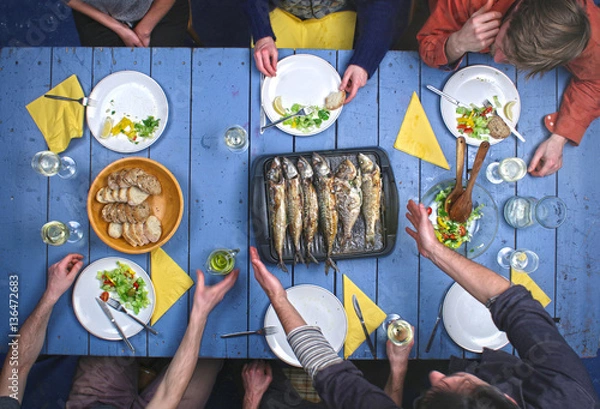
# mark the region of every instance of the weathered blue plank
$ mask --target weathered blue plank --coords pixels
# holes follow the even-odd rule
[[[20,327],[38,302],[46,286],[47,254],[47,247],[41,240],[40,229],[48,220],[47,208],[48,200],[49,179],[35,173],[29,163],[36,152],[48,149],[44,139],[24,106],[50,89],[51,79],[51,48],[0,49],[0,133],[4,147],[1,155],[5,175],[2,182],[3,192],[0,198],[0,223],[9,235],[0,245],[0,262],[3,266],[0,284],[4,301],[9,299],[9,279],[13,275],[18,275],[18,326]],[[9,315],[8,300],[0,313],[0,325],[3,340],[9,332]],[[0,352],[4,353],[7,349],[7,342],[2,342]]]
[[[378,304],[386,313],[398,313],[418,329],[419,260],[415,242],[404,230],[410,224],[405,216],[408,199],[419,200],[420,159],[396,150],[393,146],[405,115],[413,91],[419,92],[420,86],[419,58],[417,52],[412,53],[388,53],[380,65],[379,72],[379,146],[387,151],[394,172],[399,201],[398,225],[395,249],[390,255],[379,259],[377,281]],[[378,358],[385,357],[385,342],[388,338],[382,331],[378,331]],[[411,353],[411,358],[417,357],[419,337]]]
[[[161,138],[149,148],[150,158],[159,162],[169,169],[178,181],[184,195],[184,216],[175,235],[162,247],[184,271],[188,272],[195,281],[195,270],[189,267],[190,244],[188,211],[189,207],[190,188],[189,179],[191,119],[191,77],[192,70],[190,49],[180,48],[166,49],[158,48],[152,50],[151,75],[160,84],[166,95],[169,105],[169,117],[167,126]],[[158,336],[148,335],[148,356],[174,356],[187,327],[188,319],[188,305],[191,291],[188,291],[172,306],[154,326],[159,332]]]
[[[244,329],[247,325],[245,314],[247,306],[248,253],[248,180],[249,152],[233,153],[228,150],[223,140],[225,130],[236,123],[247,129],[249,125],[249,89],[250,62],[248,50],[198,49],[193,52],[192,91],[192,137],[190,175],[190,240],[191,244],[190,269],[202,268],[210,252],[216,247],[241,248],[237,263],[241,270],[239,279],[235,286],[209,316],[202,343],[201,355],[215,357],[246,357],[247,340],[244,336],[225,341],[218,336],[235,328]],[[219,277],[206,276],[206,283],[210,285],[220,281]]]
[[[87,213],[87,198],[90,181],[90,147],[91,143],[89,131],[85,125],[83,138],[72,140],[65,154],[73,158],[77,164],[77,174],[71,179],[51,178],[50,183],[49,219],[65,221],[75,220],[80,223],[84,232],[84,239],[76,243],[58,247],[48,246],[48,264],[58,261],[69,252],[77,252],[84,255],[84,263],[89,264],[89,234],[90,230]],[[49,326],[47,341],[49,354],[64,354],[85,355],[88,351],[88,333],[79,323],[73,311],[71,287],[57,304],[55,309],[58,313],[52,316]],[[92,48],[54,48],[53,53],[52,76],[52,87],[74,74],[76,74],[86,96],[90,94],[92,81],[91,65],[92,59]]]

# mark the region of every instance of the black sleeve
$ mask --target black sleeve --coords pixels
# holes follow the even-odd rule
[[[3,396],[1,397],[0,398],[0,409],[20,409],[21,405],[19,404],[18,400],[15,399],[7,396]]]

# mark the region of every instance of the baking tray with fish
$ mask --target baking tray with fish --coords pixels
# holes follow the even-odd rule
[[[296,164],[299,157],[302,156],[312,163],[312,154],[316,153],[326,158],[333,174],[345,159],[352,161],[354,165],[358,167],[357,154],[362,153],[378,164],[381,172],[382,189],[381,206],[381,214],[376,226],[375,242],[373,246],[367,246],[365,240],[365,222],[362,212],[355,224],[352,233],[352,238],[343,249],[341,243],[341,220],[338,224],[338,231],[333,248],[332,255],[333,260],[384,256],[390,253],[394,248],[397,234],[399,202],[398,193],[388,155],[385,151],[377,147],[285,153],[274,155],[266,155],[256,158],[252,166],[250,193],[250,206],[252,218],[252,224],[257,244],[257,248],[262,259],[267,262],[277,264],[278,257],[273,244],[269,207],[269,194],[267,174],[275,157],[285,157],[291,160]],[[320,263],[324,262],[326,258],[326,251],[323,237],[320,228],[313,241],[313,254]],[[284,244],[283,259],[286,264],[292,264],[294,260],[294,247],[288,230]],[[305,254],[306,244],[302,239],[302,253]]]

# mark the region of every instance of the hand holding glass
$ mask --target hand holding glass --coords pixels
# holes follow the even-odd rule
[[[239,253],[240,249],[230,249],[220,248],[212,251],[209,256],[206,262],[205,267],[208,272],[213,275],[226,275],[230,273],[233,269],[235,265],[235,256]]]
[[[523,178],[527,172],[527,165],[521,158],[515,157],[509,157],[511,158],[506,158],[499,162],[493,162],[489,164],[486,170],[486,176],[489,181],[494,184],[499,184],[503,182],[515,182]]]
[[[408,344],[412,341],[414,334],[411,325],[406,321],[402,319],[400,315],[396,314],[389,314],[386,318],[382,325],[382,330],[386,333],[389,340],[394,344],[398,346],[403,346]]]

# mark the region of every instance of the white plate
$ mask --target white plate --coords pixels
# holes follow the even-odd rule
[[[107,76],[96,85],[88,97],[95,101],[95,106],[87,106],[86,112],[88,127],[98,142],[107,148],[114,151],[124,153],[138,152],[147,148],[159,138],[165,129],[168,119],[168,104],[166,96],[159,84],[150,77],[142,73],[134,71],[120,71]],[[160,119],[159,126],[153,138],[140,138],[139,144],[134,144],[123,134],[101,139],[100,135],[105,119],[109,115],[112,119],[115,126],[124,116],[128,116],[133,122],[143,120],[150,116]]]
[[[504,332],[498,330],[493,322],[490,311],[481,303],[472,296],[457,283],[454,283],[448,291],[445,297],[443,305],[443,323],[450,337],[460,346],[469,351],[477,353],[481,353],[484,347],[495,350],[504,347],[509,342]]]
[[[474,104],[479,107],[483,106],[483,102],[486,98],[493,104],[493,96],[497,96],[502,106],[511,101],[516,101],[512,109],[513,115],[513,120],[509,121],[515,128],[520,117],[521,105],[519,94],[513,82],[502,72],[493,67],[482,65],[475,65],[463,68],[450,77],[443,88],[444,92],[467,104]],[[483,140],[476,139],[466,135],[461,135],[457,129],[457,121],[456,106],[445,99],[440,98],[440,107],[443,120],[446,126],[455,137],[464,136],[467,144],[475,146],[479,146]],[[483,136],[493,145],[503,140],[487,136]]]
[[[277,65],[277,75],[273,77],[266,77],[261,91],[261,103],[271,123],[282,117],[273,109],[273,101],[277,96],[281,96],[284,108],[289,108],[294,104],[324,106],[326,96],[334,91],[338,91],[341,83],[340,74],[326,61],[313,55],[305,54],[297,54],[281,59]],[[335,123],[342,110],[343,106],[338,109],[331,111],[329,119],[321,124],[320,128],[316,128],[307,134],[284,124],[275,125],[281,130],[289,134],[299,136],[310,136],[320,133]]]
[[[120,336],[109,320],[105,315],[95,299],[100,296],[103,291],[100,287],[100,281],[95,277],[99,271],[117,269],[117,261],[129,265],[136,275],[145,281],[148,292],[149,306],[139,311],[137,317],[147,324],[153,314],[155,303],[155,293],[152,282],[146,272],[137,264],[124,258],[108,257],[93,262],[81,272],[74,287],[72,298],[75,315],[83,327],[92,334],[102,339],[109,340],[121,340]],[[128,338],[138,333],[143,327],[125,314],[110,308],[116,321]]]
[[[343,305],[335,295],[321,287],[307,284],[290,287],[286,291],[290,302],[300,314],[308,325],[319,326],[328,341],[336,352],[340,351],[344,343],[347,330],[347,318]],[[269,326],[273,325],[278,327],[277,333],[266,337],[267,342],[275,355],[286,363],[297,367],[301,366],[287,340],[286,334],[271,304],[265,315],[264,325]]]

